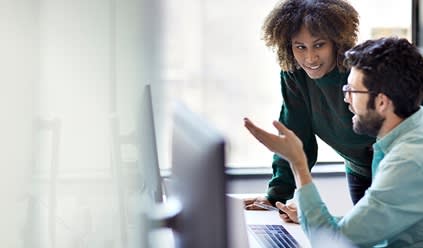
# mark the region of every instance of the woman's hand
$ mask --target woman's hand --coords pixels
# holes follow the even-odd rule
[[[262,196],[257,196],[259,197],[255,197],[247,198],[243,199],[245,208],[247,210],[267,210],[254,204],[255,203],[259,203],[271,206],[271,204],[267,199],[266,197]]]

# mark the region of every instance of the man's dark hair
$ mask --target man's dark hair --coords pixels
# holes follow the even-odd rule
[[[369,40],[352,48],[345,53],[345,59],[344,64],[348,67],[353,67],[363,72],[363,85],[370,91],[376,93],[383,93],[391,99],[395,108],[395,114],[402,118],[406,118],[418,110],[423,98],[423,58],[417,47],[412,44],[406,39],[394,37],[389,37],[373,40]],[[374,100],[377,94],[371,94],[367,107],[374,108]]]

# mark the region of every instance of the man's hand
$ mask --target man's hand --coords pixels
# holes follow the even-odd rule
[[[305,154],[303,150],[303,146],[302,142],[296,135],[296,134],[281,123],[277,121],[272,122],[274,126],[278,131],[279,135],[272,134],[256,126],[252,121],[247,118],[244,118],[244,125],[254,137],[271,151],[277,154],[289,162],[292,171],[296,182],[297,188],[299,188],[304,185],[310,183],[312,180],[307,163],[307,159]]]
[[[286,205],[280,202],[276,202],[276,206],[281,210],[279,215],[282,220],[286,222],[293,223],[299,223],[298,219],[297,206],[293,203],[286,204]],[[281,212],[282,210],[282,214]]]
[[[259,196],[257,197],[247,198],[243,199],[245,208],[247,210],[267,210],[265,209],[260,207],[254,204],[255,202],[271,206],[271,204],[267,199],[267,198],[263,196]]]
[[[286,127],[281,123],[276,121],[273,122],[274,127],[279,131],[279,135],[272,134],[256,126],[252,121],[247,118],[244,118],[244,125],[250,132],[254,137],[271,151],[277,154],[285,159],[291,163],[295,163],[300,160],[303,160],[305,156],[303,150],[303,145],[300,139],[291,130]]]

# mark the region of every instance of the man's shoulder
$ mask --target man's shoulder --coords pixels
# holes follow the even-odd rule
[[[403,135],[393,142],[392,146],[390,150],[386,155],[396,160],[409,161],[411,164],[413,160],[419,167],[423,168],[423,130],[415,130],[407,133]]]

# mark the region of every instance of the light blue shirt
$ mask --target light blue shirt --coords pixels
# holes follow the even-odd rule
[[[338,218],[331,215],[326,206],[322,201],[314,183],[307,184],[296,191],[295,195],[299,208],[299,217],[301,225],[312,244],[316,244],[323,230],[327,231],[327,236],[333,243],[345,238],[360,247],[371,247],[377,244],[385,243],[389,247],[423,247],[423,109],[421,109],[405,120],[374,144],[374,160],[372,165],[373,179],[371,187],[367,190],[364,197],[342,218]]]

